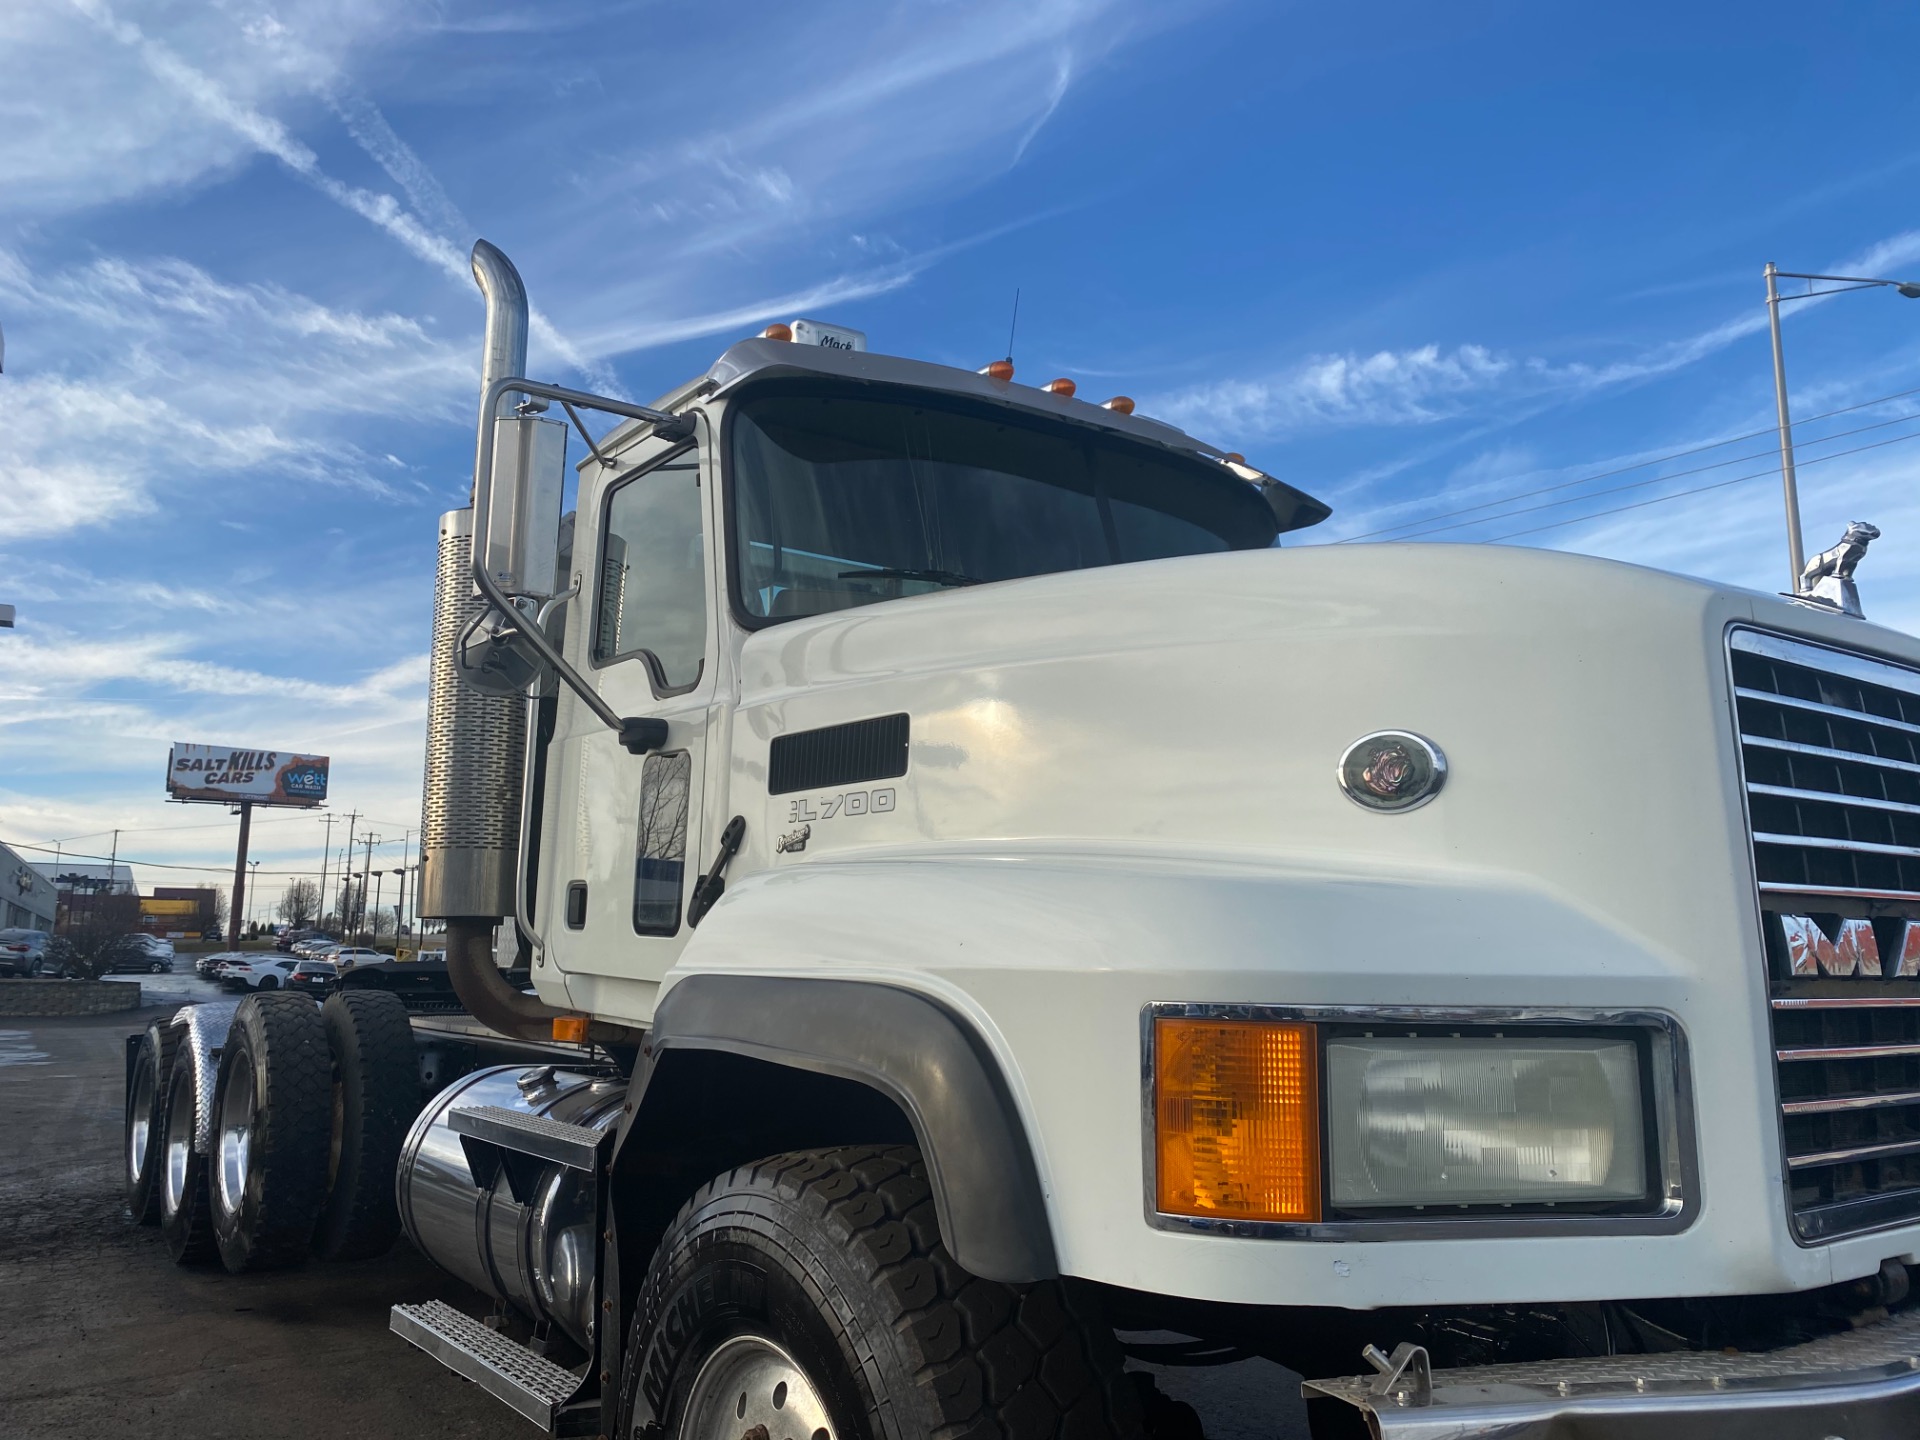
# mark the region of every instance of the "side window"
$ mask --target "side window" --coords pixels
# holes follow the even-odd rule
[[[606,499],[602,528],[593,653],[596,663],[638,655],[648,658],[657,690],[678,690],[692,686],[700,677],[706,634],[706,587],[698,463],[695,453],[688,449],[621,483]]]
[[[639,934],[673,935],[679,928],[684,877],[691,769],[691,757],[687,752],[653,753],[645,760],[641,778],[632,927]]]

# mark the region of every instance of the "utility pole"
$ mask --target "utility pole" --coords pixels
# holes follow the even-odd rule
[[[317,907],[318,912],[313,920],[314,928],[319,928],[323,925],[327,899],[327,883],[329,868],[331,841],[331,828],[335,818],[331,813],[324,817],[326,828],[326,837],[323,843],[322,866],[320,877]]]
[[[252,911],[257,891],[257,875],[258,867],[261,862],[257,860],[250,860],[249,864],[251,872],[250,877],[250,886],[248,894],[248,920],[250,926],[252,922]]]
[[[344,910],[350,910],[351,891],[347,883],[346,865],[350,863],[354,827],[358,817],[358,812],[350,812],[348,819],[349,826],[347,838],[343,849],[341,871],[343,889],[347,890],[349,904],[340,907]],[[335,917],[344,932],[349,927],[350,914],[344,913]]]
[[[371,850],[379,840],[369,831],[364,838],[366,858],[361,875],[360,899],[358,912],[360,925],[363,929],[367,918],[367,882],[372,873],[371,860]]]
[[[1788,395],[1784,367],[1777,266],[1769,260],[1764,271],[1767,293],[1776,397],[1777,422],[1790,561],[1789,593],[1798,593],[1804,563],[1803,544],[1795,465],[1791,435]]]

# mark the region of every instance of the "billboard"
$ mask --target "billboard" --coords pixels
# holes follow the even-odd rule
[[[225,802],[249,801],[256,804],[305,807],[318,805],[327,798],[329,757],[281,751],[244,749],[177,743],[171,747],[166,788],[171,799]]]

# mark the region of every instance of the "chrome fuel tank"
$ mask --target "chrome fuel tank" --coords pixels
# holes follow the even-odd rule
[[[504,1172],[485,1188],[476,1185],[459,1137],[447,1124],[453,1109],[496,1106],[575,1125],[601,1129],[618,1118],[627,1083],[614,1071],[514,1065],[473,1071],[442,1091],[416,1119],[405,1141],[396,1177],[396,1201],[409,1240],[441,1268],[483,1291],[516,1306],[534,1320],[549,1320],[581,1345],[592,1343],[592,1294],[597,1251],[593,1233],[592,1177],[557,1165],[543,1170],[527,1205],[513,1199]]]

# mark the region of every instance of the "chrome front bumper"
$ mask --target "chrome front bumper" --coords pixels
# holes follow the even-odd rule
[[[1382,1374],[1305,1382],[1302,1390],[1311,1402],[1344,1402],[1364,1412],[1371,1432],[1382,1440],[1670,1440],[1910,1440],[1920,1434],[1920,1309],[1866,1327],[1765,1354],[1687,1353],[1606,1357],[1428,1372],[1424,1353],[1409,1345],[1378,1361]]]

